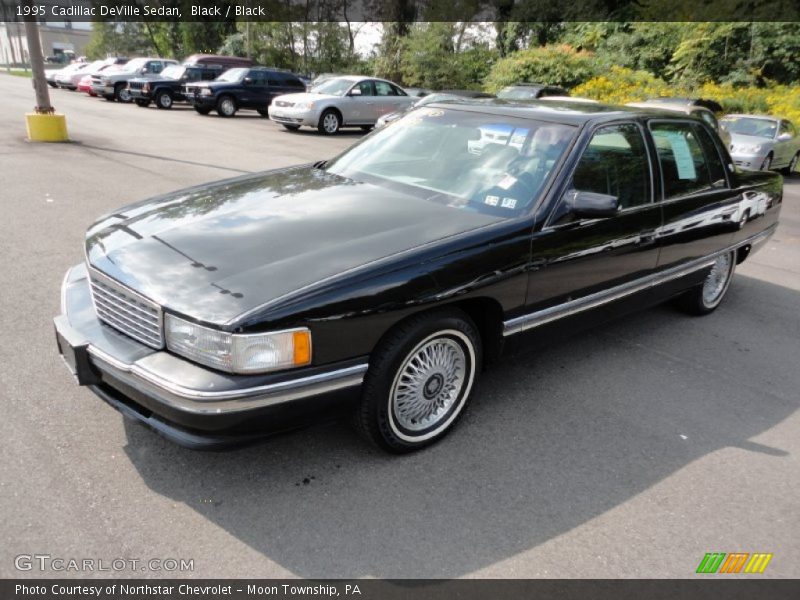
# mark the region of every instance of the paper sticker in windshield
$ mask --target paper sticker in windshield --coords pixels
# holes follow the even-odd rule
[[[513,198],[503,197],[501,204],[502,209],[503,208],[512,209],[516,208],[517,200]]]
[[[489,206],[497,206],[500,200],[498,196],[492,195],[487,195],[485,198],[485,204]]]
[[[509,174],[505,174],[505,175],[497,184],[497,186],[505,190],[507,190],[513,186],[517,181],[515,177]]]

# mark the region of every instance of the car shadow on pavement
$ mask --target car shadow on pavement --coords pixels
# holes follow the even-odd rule
[[[515,354],[484,373],[473,402],[459,426],[443,442],[413,455],[394,457],[372,449],[343,424],[320,426],[278,437],[258,445],[222,453],[200,453],[177,448],[136,423],[126,423],[128,456],[152,491],[185,504],[282,567],[302,577],[436,578],[466,575],[537,546],[584,523],[629,500],[698,459],[729,446],[760,453],[771,461],[785,461],[786,451],[750,440],[793,414],[799,403],[794,385],[796,358],[785,350],[796,345],[796,310],[799,292],[740,275],[719,310],[704,318],[688,318],[666,304],[551,344],[548,348]]]

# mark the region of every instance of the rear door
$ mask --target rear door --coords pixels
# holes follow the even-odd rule
[[[787,166],[793,157],[797,149],[797,144],[796,133],[791,123],[785,120],[781,120],[777,135],[779,139],[782,136],[788,136],[788,140],[782,140],[778,139],[775,144],[775,153],[773,162],[774,168],[781,168]]]
[[[702,123],[673,120],[666,121],[652,120],[649,126],[657,152],[661,184],[661,193],[664,222],[658,233],[660,251],[658,264],[660,270],[703,258],[733,243],[734,232],[739,230],[752,212],[746,214],[742,209],[742,195],[730,187],[730,175],[725,167],[724,155],[714,138]]]
[[[376,80],[374,83],[376,96],[375,97],[376,114],[378,119],[382,116],[405,108],[408,104],[408,97],[390,83],[385,81]]]
[[[584,301],[595,293],[606,299],[608,290],[617,286],[625,286],[652,274],[656,268],[658,253],[655,241],[656,232],[661,223],[661,208],[655,201],[652,157],[643,126],[636,122],[622,122],[599,126],[592,134],[571,174],[567,185],[546,226],[534,235],[532,247],[532,263],[539,268],[530,275],[527,299],[528,309],[533,312],[544,309],[559,310],[572,301]],[[607,218],[578,218],[571,212],[570,201],[577,190],[617,196],[621,209],[616,216]]]

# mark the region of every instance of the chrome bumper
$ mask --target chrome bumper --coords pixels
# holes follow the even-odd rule
[[[367,369],[366,360],[356,360],[330,367],[310,367],[295,372],[246,376],[221,373],[207,369],[162,350],[154,350],[99,322],[92,304],[87,269],[82,263],[69,270],[64,279],[61,292],[61,315],[54,319],[57,337],[62,355],[81,385],[110,388],[166,419],[184,426],[197,427],[198,418],[202,428],[210,430],[223,429],[220,417],[235,415],[246,417],[250,411],[279,406],[360,385]]]

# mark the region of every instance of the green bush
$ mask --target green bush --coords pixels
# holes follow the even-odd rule
[[[485,81],[485,89],[493,93],[508,85],[523,82],[531,82],[555,85],[571,88],[582,83],[597,74],[597,66],[592,53],[585,51],[578,51],[568,45],[551,45],[519,51],[496,62]]]

